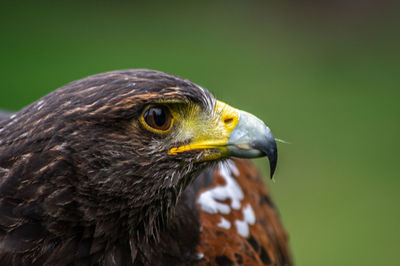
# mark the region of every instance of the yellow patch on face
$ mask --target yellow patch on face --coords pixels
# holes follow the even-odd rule
[[[198,112],[196,117],[192,117],[188,119],[185,119],[182,125],[181,131],[188,133],[188,137],[191,135],[192,142],[186,145],[169,149],[169,154],[176,155],[183,152],[197,150],[210,150],[206,152],[205,157],[201,160],[213,160],[220,157],[223,157],[227,152],[226,146],[230,135],[239,122],[239,111],[236,109],[222,102],[217,101],[212,117],[203,117]]]

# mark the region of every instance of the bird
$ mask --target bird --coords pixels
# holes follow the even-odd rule
[[[70,83],[57,89],[15,113],[3,113],[0,117],[0,265],[292,265],[287,233],[280,220],[278,212],[265,186],[263,177],[249,159],[264,156],[269,158],[272,178],[277,162],[277,145],[271,130],[257,117],[218,100],[207,90],[186,79],[154,70],[140,69],[129,69],[96,74]]]

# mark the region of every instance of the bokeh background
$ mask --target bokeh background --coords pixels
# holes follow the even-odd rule
[[[289,234],[296,265],[399,265],[400,235],[399,223],[400,213],[400,178],[399,171],[400,101],[399,11],[393,3],[384,0],[344,1],[224,1],[175,2],[93,1],[3,1],[0,5],[0,109],[17,110],[64,84],[91,74],[124,68],[152,68],[185,77],[207,88],[222,100],[259,116],[271,127],[276,137],[288,141],[292,144],[279,144],[280,157],[275,183],[268,181],[268,185],[280,210],[281,216]],[[268,167],[266,159],[255,161],[267,176]]]

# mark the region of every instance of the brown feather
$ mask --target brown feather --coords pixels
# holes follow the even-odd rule
[[[199,205],[200,218],[202,229],[198,251],[203,257],[198,265],[220,265],[220,261],[232,262],[232,265],[240,264],[247,265],[291,265],[290,253],[288,246],[288,237],[279,219],[279,216],[267,191],[262,177],[252,164],[248,160],[236,159],[232,161],[236,166],[238,170],[238,174],[233,175],[236,181],[242,190],[244,195],[240,209],[236,210],[231,209],[229,214],[216,213],[212,214],[202,210]],[[250,205],[255,213],[255,223],[249,226],[249,235],[245,238],[238,233],[235,223],[244,219],[243,214],[243,209]],[[215,177],[213,183],[209,186],[201,190],[199,194],[216,187],[226,185],[225,181],[221,176],[218,167],[214,172]],[[227,229],[218,226],[222,218],[229,222],[231,226]],[[228,205],[232,202],[228,199],[220,202]]]
[[[259,175],[246,161],[235,161],[241,172],[235,178],[244,192],[243,204],[251,204],[256,215],[256,223],[250,227],[251,236],[243,237],[215,226],[220,215],[209,215],[200,210],[197,205],[199,192],[224,182],[214,170],[215,162],[194,163],[203,155],[196,151],[173,157],[168,155],[168,149],[181,143],[169,136],[159,136],[151,133],[139,126],[132,126],[145,106],[154,102],[169,100],[182,100],[189,105],[197,105],[207,114],[212,112],[215,100],[209,92],[189,81],[160,72],[148,70],[122,70],[95,75],[67,84],[13,115],[7,115],[0,117],[0,265],[189,265],[197,263],[209,262],[213,264],[226,261],[238,262],[290,264],[286,236]],[[242,218],[240,211],[224,217],[232,221]],[[204,254],[203,260],[199,256],[199,251]]]

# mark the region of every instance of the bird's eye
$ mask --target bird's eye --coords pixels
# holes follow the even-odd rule
[[[158,133],[164,133],[170,130],[172,126],[172,116],[169,109],[165,106],[155,106],[149,108],[145,111],[143,115],[144,125],[149,129],[154,131]]]

